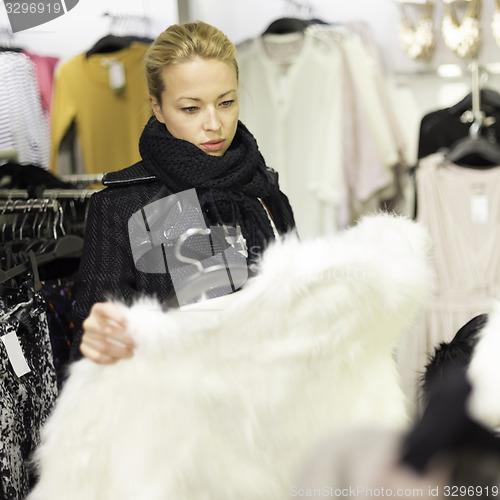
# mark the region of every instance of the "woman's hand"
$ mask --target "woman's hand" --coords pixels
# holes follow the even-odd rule
[[[133,356],[134,343],[132,338],[126,331],[127,322],[125,316],[115,304],[108,302],[94,304],[87,319],[83,323],[83,334],[80,349],[84,356],[99,364],[110,364],[124,358],[129,358]]]

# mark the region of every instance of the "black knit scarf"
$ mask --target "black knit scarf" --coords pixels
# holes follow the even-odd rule
[[[266,166],[255,139],[245,126],[239,121],[233,142],[223,156],[211,156],[187,141],[174,138],[163,124],[152,116],[140,137],[139,147],[144,166],[149,173],[154,175],[174,193],[195,188],[208,225],[222,224],[233,225],[239,224],[248,247],[250,260],[254,260],[264,249],[269,241],[274,239],[273,231],[266,212],[258,198],[262,199],[268,209],[279,232],[284,233],[294,227],[293,213],[285,195],[279,191],[277,183],[271,182]]]

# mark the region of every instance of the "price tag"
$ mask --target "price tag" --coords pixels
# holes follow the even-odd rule
[[[471,220],[473,224],[487,224],[489,217],[489,201],[487,195],[475,195],[471,197]]]
[[[115,92],[120,92],[124,90],[126,84],[125,71],[123,64],[119,61],[112,61],[109,65],[109,74],[110,88]]]
[[[25,358],[18,338],[15,331],[0,337],[5,346],[9,360],[14,370],[15,374],[19,377],[23,376],[31,371],[27,363]]]

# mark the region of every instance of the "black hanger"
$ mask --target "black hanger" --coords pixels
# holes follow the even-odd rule
[[[0,46],[0,52],[13,52],[20,53],[25,49],[18,47]]]
[[[476,60],[471,66],[472,82],[472,91],[470,95],[470,101],[473,118],[473,122],[470,127],[468,136],[460,139],[453,144],[445,155],[445,160],[454,163],[475,168],[486,168],[500,165],[500,146],[493,137],[491,141],[483,135],[481,133],[485,118],[484,117],[483,107],[484,103],[498,107],[500,104],[500,96],[494,91],[486,91],[480,88],[480,67]],[[469,96],[456,105],[458,106],[468,104]]]
[[[41,255],[37,257],[37,262],[41,265],[60,258],[75,257],[80,257],[83,249],[83,238],[75,235],[65,235],[54,240]]]
[[[302,32],[306,29],[309,24],[309,22],[305,20],[296,18],[290,18],[286,17],[275,20],[271,23],[264,32],[263,35],[270,34],[286,34],[291,33]]]
[[[119,36],[110,34],[105,36],[96,42],[92,48],[86,53],[86,57],[96,54],[111,53],[119,51],[129,47],[132,42],[131,37]]]
[[[456,141],[448,150],[445,154],[445,160],[449,162],[474,168],[486,168],[500,165],[500,145],[494,140],[490,140],[481,134],[482,118],[479,116],[471,125],[469,131],[469,135]]]
[[[311,19],[306,21],[308,25],[323,25],[327,26],[331,25],[330,23],[321,19],[317,18],[313,18]]]
[[[100,54],[117,52],[130,47],[133,42],[139,42],[149,44],[153,42],[152,38],[133,35],[120,36],[108,34],[96,42],[92,48],[86,53],[86,58],[94,54]]]
[[[446,161],[457,164],[475,168],[484,168],[500,166],[500,146],[497,142],[492,142],[483,136],[479,135],[476,137],[468,137],[458,140],[448,151],[445,155]]]
[[[50,245],[46,251],[37,255],[32,251],[28,252],[29,258],[9,269],[5,270],[0,270],[0,284],[23,274],[27,272],[32,271],[35,263],[37,268],[60,258],[75,257],[81,256],[83,245],[83,238],[73,235],[67,235],[54,240],[52,245]]]

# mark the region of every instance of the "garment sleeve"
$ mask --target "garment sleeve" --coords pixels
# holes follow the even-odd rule
[[[74,328],[74,337],[72,342],[71,357],[74,360],[81,357],[80,348],[82,333],[82,324],[94,303],[114,299],[129,301],[136,293],[137,287],[135,269],[128,239],[127,220],[119,209],[119,204],[112,194],[102,192],[92,196],[89,205],[83,251],[75,287],[75,299],[72,316]]]

